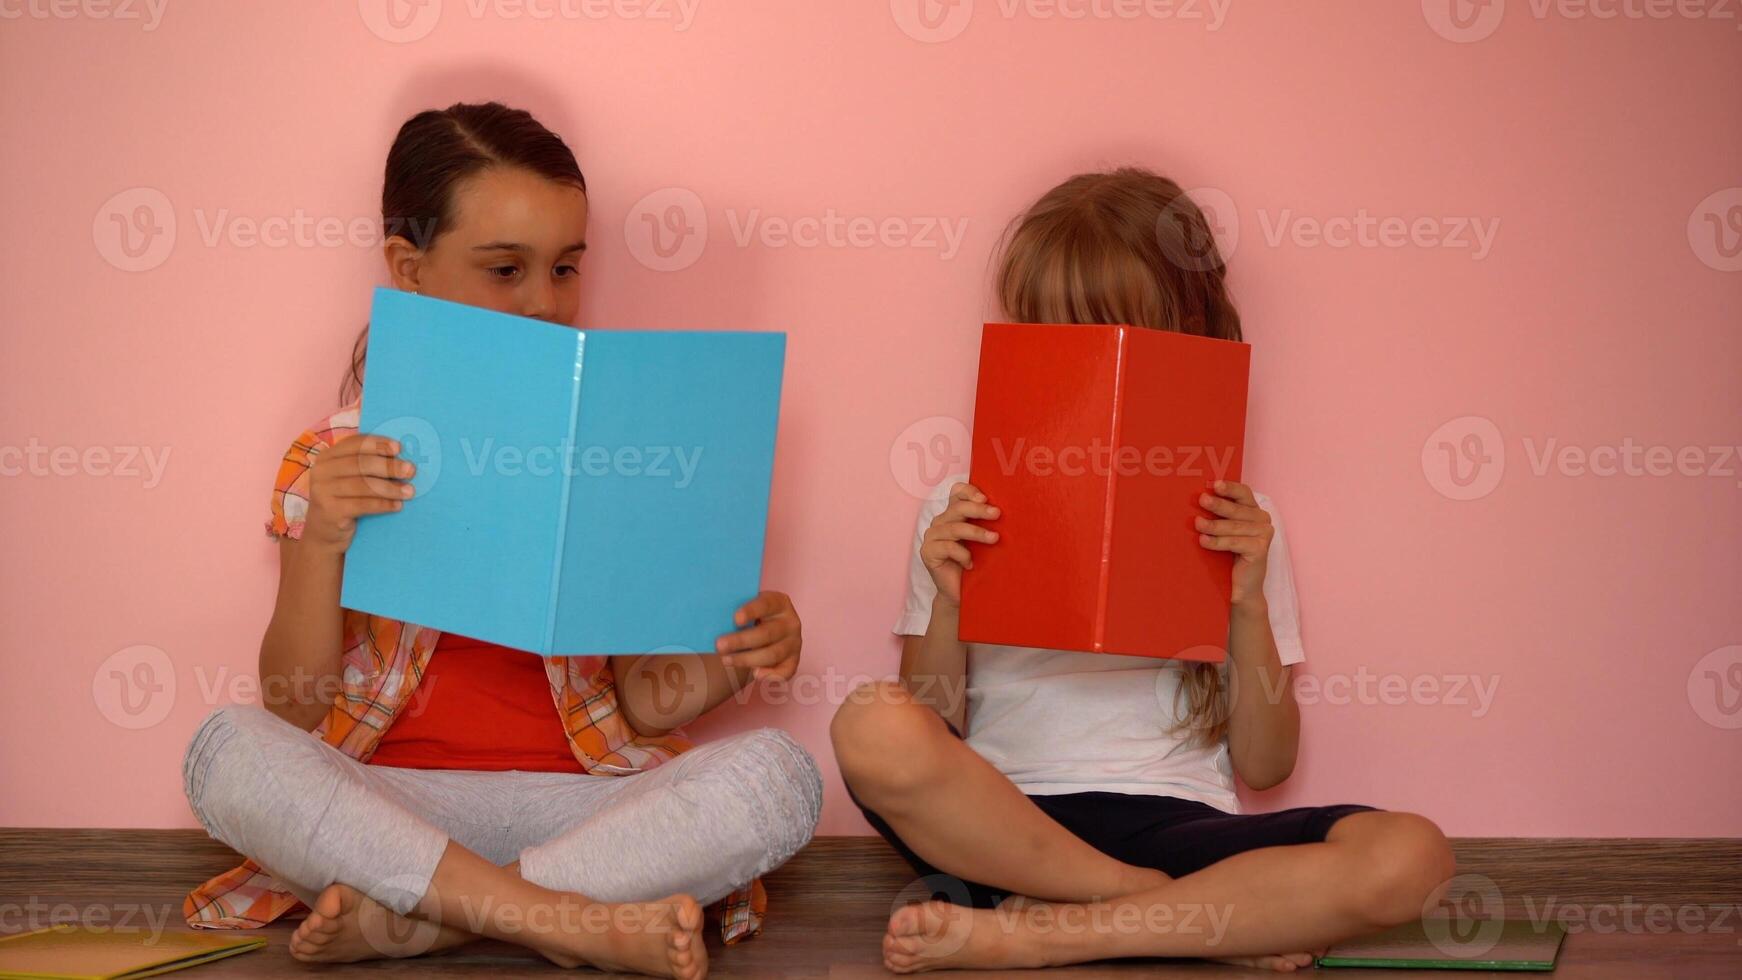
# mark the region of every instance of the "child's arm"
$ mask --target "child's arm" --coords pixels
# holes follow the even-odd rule
[[[614,676],[619,709],[633,731],[641,737],[658,737],[693,721],[751,683],[751,670],[741,668],[729,668],[716,656],[689,654],[613,655],[609,659]]]
[[[932,616],[925,636],[905,636],[901,660],[900,678],[915,702],[928,705],[960,732],[965,731],[965,709],[966,645],[958,640],[959,604],[934,602]]]
[[[1269,619],[1268,607],[1260,593],[1254,602],[1234,605],[1230,626],[1230,685],[1240,695],[1233,700],[1228,733],[1230,757],[1234,770],[1249,787],[1260,790],[1278,785],[1292,773],[1297,757],[1299,733],[1299,712],[1289,679],[1290,669],[1280,663]]]
[[[374,436],[352,435],[311,456],[309,471],[308,511],[305,520],[280,542],[281,575],[274,612],[261,643],[258,666],[264,707],[302,729],[313,730],[325,716],[338,691],[342,657],[342,612],[340,600],[344,554],[352,540],[358,516],[399,510],[411,487],[406,482],[415,471],[414,464],[397,458],[399,443]]]
[[[313,730],[327,713],[342,660],[342,612],[339,603],[343,564],[342,553],[287,538],[280,543],[280,577],[275,610],[262,641],[258,663],[263,705],[272,713],[304,730]]]
[[[900,678],[915,701],[929,706],[960,731],[965,732],[967,647],[958,638],[962,572],[973,564],[967,541],[989,545],[998,541],[998,533],[973,522],[977,520],[996,520],[1001,510],[989,504],[985,494],[967,482],[952,485],[946,506],[930,523],[921,538],[917,556],[935,584],[926,634],[904,637]]]
[[[1199,502],[1220,519],[1197,518],[1200,542],[1206,548],[1235,553],[1229,645],[1230,717],[1228,735],[1230,758],[1235,772],[1252,789],[1265,789],[1281,783],[1291,774],[1297,759],[1300,714],[1289,681],[1289,668],[1281,665],[1263,587],[1269,550],[1275,531],[1269,514],[1259,506],[1251,489],[1241,483],[1217,480],[1212,493],[1203,494]]]
[[[765,591],[735,612],[735,622],[742,628],[717,640],[716,656],[685,654],[611,656],[610,661],[616,680],[619,708],[634,731],[644,737],[657,737],[692,721],[762,678],[788,679],[796,672],[802,648],[802,624],[791,600],[785,593]]]

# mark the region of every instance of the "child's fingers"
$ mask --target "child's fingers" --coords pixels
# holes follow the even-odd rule
[[[396,480],[361,476],[342,477],[325,485],[329,496],[334,499],[365,498],[405,499],[413,495],[413,488],[411,484]]]
[[[727,654],[767,646],[790,632],[792,626],[775,618],[757,624],[719,637],[716,642],[716,651],[722,654]]]
[[[721,665],[729,668],[780,669],[786,662],[794,659],[794,645],[783,641],[778,643],[743,651],[720,655]]]
[[[1201,532],[1212,535],[1236,535],[1265,536],[1273,533],[1273,526],[1267,523],[1252,521],[1226,520],[1213,520],[1199,516],[1195,520],[1195,527]]]
[[[939,539],[927,543],[922,549],[922,557],[928,568],[936,568],[945,562],[953,562],[965,568],[972,568],[971,554],[965,546],[956,541],[945,539]]]
[[[1211,550],[1230,552],[1247,557],[1258,558],[1267,553],[1269,543],[1267,538],[1260,536],[1199,534],[1200,545]]]
[[[970,501],[958,501],[953,503],[934,519],[934,523],[954,521],[964,519],[978,519],[995,520],[1001,515],[1001,510],[995,506],[986,503]]]
[[[960,482],[952,485],[948,499],[979,502],[983,503],[987,499],[984,493],[970,483]]]
[[[1230,500],[1208,493],[1201,493],[1199,499],[1200,506],[1223,517],[1233,517],[1238,511],[1240,505]]]
[[[416,465],[410,461],[394,456],[359,454],[354,459],[354,464],[361,475],[378,477],[404,479],[414,476],[416,472]]]
[[[936,539],[945,540],[968,540],[994,544],[999,538],[998,532],[966,521],[959,521],[950,523],[934,525],[927,533]]]
[[[347,518],[399,511],[403,508],[403,500],[385,499],[377,497],[347,498],[339,503],[336,509],[338,517]]]
[[[734,622],[743,627],[751,622],[777,616],[792,609],[790,598],[783,593],[772,591],[764,591],[738,609],[734,615]]]
[[[796,673],[799,661],[797,644],[792,643],[782,644],[782,649],[777,660],[772,665],[753,667],[752,672],[752,681],[759,681],[770,678],[789,679]]]
[[[723,666],[738,668],[768,668],[780,666],[783,662],[794,658],[797,651],[796,641],[789,637],[783,637],[773,642],[739,650],[721,652],[720,660]]]
[[[1246,485],[1237,481],[1217,480],[1212,485],[1212,489],[1216,494],[1226,497],[1244,505],[1254,507],[1258,506],[1254,492]]]
[[[329,459],[359,455],[386,456],[391,457],[398,456],[402,448],[398,440],[383,436],[368,434],[359,434],[341,440],[321,452],[320,458]]]
[[[323,475],[329,479],[336,478],[359,477],[378,483],[392,484],[411,479],[415,474],[415,465],[407,461],[392,457],[358,455],[341,461],[334,469]]]
[[[393,456],[399,455],[402,449],[401,443],[395,439],[388,437],[371,434],[367,434],[359,441],[358,452],[363,454]]]
[[[317,460],[316,468],[321,477],[328,479],[360,475],[377,478],[392,479],[408,478],[414,475],[416,470],[415,464],[397,457],[355,454],[333,458],[323,457]]]
[[[1243,505],[1231,500],[1206,493],[1200,495],[1199,505],[1224,518],[1254,521],[1268,521],[1268,514],[1260,508]]]

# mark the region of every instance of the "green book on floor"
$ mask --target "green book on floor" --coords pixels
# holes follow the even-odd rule
[[[1348,967],[1532,971],[1551,972],[1566,930],[1555,923],[1539,924],[1524,920],[1474,920],[1466,918],[1439,918],[1402,925],[1384,932],[1337,944],[1316,960],[1318,967]]]
[[[25,978],[32,980],[134,980],[195,966],[262,947],[267,940],[197,932],[163,932],[154,936],[148,931],[95,930],[64,924],[29,932],[0,937],[0,979]]]

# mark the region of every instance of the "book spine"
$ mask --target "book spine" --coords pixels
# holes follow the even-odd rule
[[[555,549],[553,554],[547,612],[542,653],[548,655],[556,655],[556,627],[571,494],[574,474],[565,466],[561,475],[561,488],[556,518]],[[578,434],[578,413],[584,369],[586,333],[577,329],[570,395],[569,413],[563,450],[572,453]],[[573,458],[559,452],[559,458]]]
[[[1111,569],[1111,554],[1114,538],[1114,525],[1118,483],[1117,466],[1107,476],[1103,523],[1101,534],[1096,603],[1092,642],[1095,652],[1106,652],[1106,630],[1108,597]],[[1118,458],[1124,411],[1124,392],[1128,350],[1128,327],[1115,327],[1115,356],[1113,406],[1110,436],[1113,460]]]

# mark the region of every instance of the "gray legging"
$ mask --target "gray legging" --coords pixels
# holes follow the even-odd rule
[[[808,842],[819,819],[823,785],[814,761],[786,732],[764,728],[704,744],[646,772],[627,776],[403,769],[364,765],[259,707],[223,707],[210,714],[195,734],[184,761],[184,788],[194,812],[211,835],[262,865],[306,902],[334,881],[352,885],[395,912],[408,913],[423,895],[450,839],[501,866],[519,858],[521,876],[532,883],[608,902],[646,901],[686,892],[705,905],[780,865]]]

